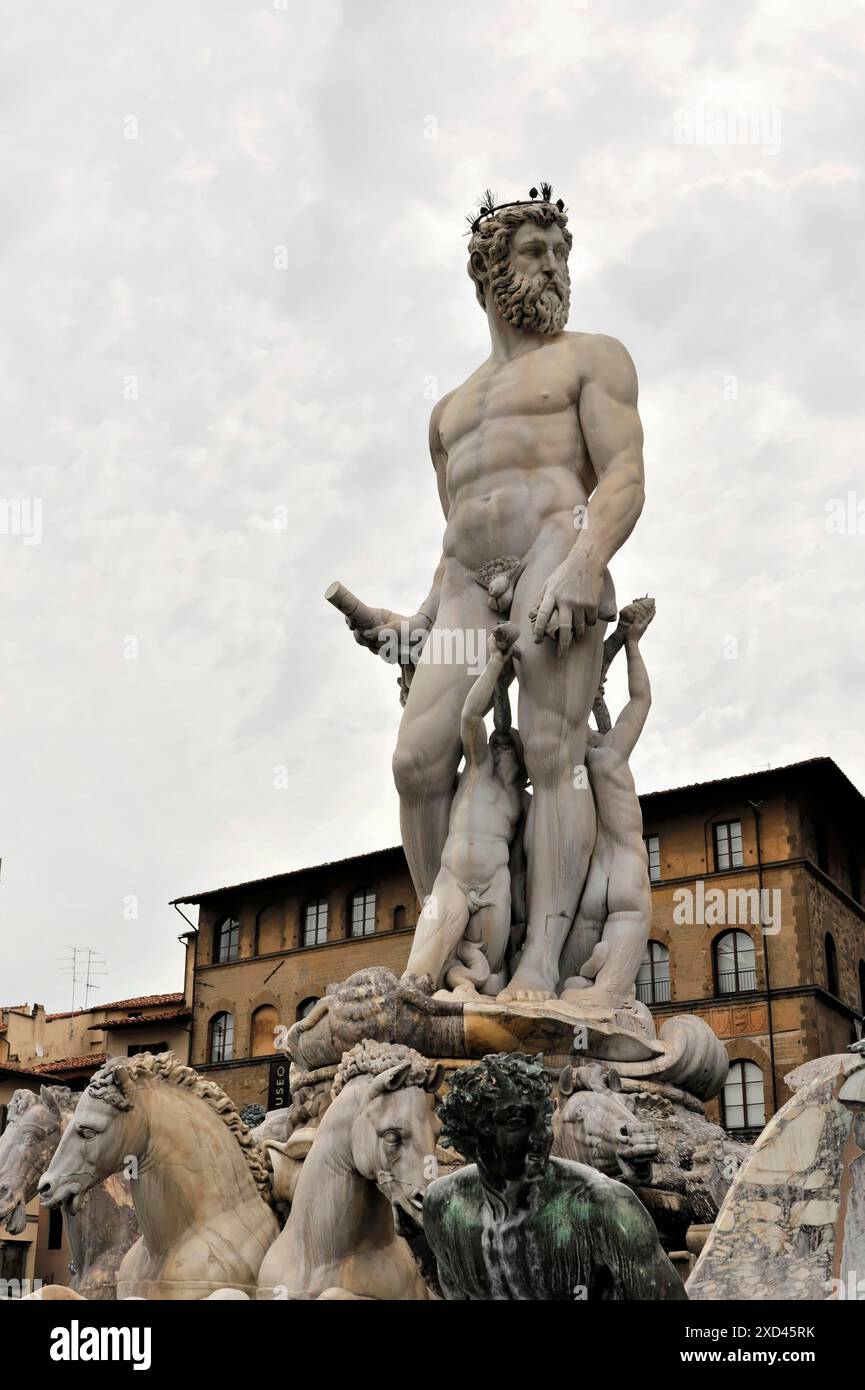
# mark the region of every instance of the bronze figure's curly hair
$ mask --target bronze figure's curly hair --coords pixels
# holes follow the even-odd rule
[[[551,1082],[540,1054],[533,1058],[521,1053],[488,1054],[480,1062],[460,1070],[453,1076],[448,1093],[440,1104],[438,1112],[442,1123],[441,1145],[456,1149],[468,1162],[477,1161],[479,1140],[491,1132],[493,1117],[505,1105],[527,1105],[535,1111],[535,1117],[528,1148],[527,1177],[538,1178],[544,1173],[552,1144],[552,1103],[550,1097]]]

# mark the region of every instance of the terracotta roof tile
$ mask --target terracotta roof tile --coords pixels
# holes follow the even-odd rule
[[[79,1070],[89,1067],[98,1068],[108,1059],[106,1051],[87,1055],[60,1059],[49,1062],[32,1064],[30,1070],[37,1074],[59,1074],[70,1071]]]
[[[42,1064],[26,1064],[9,1061],[0,1061],[0,1074],[7,1072],[10,1073],[35,1078],[37,1075],[43,1078],[51,1074]]]
[[[164,994],[138,997],[94,1005],[89,1008],[56,1013],[46,1014],[46,1021],[78,1016],[96,1011],[107,1011],[124,1008],[139,1008],[162,1004],[183,1003],[184,996],[182,992],[173,992]]]
[[[158,1022],[170,1020],[181,1020],[190,1018],[192,1014],[190,1009],[176,1009],[156,1012],[151,1014],[143,1015],[136,1015],[124,1018],[109,1019],[102,1023],[90,1025],[89,1031],[94,1031],[118,1029],[129,1027],[142,1026]]]

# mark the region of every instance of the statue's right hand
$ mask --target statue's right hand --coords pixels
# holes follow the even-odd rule
[[[430,627],[429,619],[421,613],[409,617],[381,608],[374,608],[364,615],[363,626],[353,616],[346,616],[345,620],[357,643],[378,655],[391,664],[409,665],[412,652],[418,652]]]

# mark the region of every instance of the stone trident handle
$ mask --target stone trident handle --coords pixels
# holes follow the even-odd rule
[[[365,604],[339,581],[333,581],[325,591],[324,597],[355,625],[359,630],[364,631],[377,625],[377,614]]]

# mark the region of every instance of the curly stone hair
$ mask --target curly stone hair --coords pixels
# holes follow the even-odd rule
[[[548,202],[541,201],[513,207],[507,207],[482,221],[477,231],[472,233],[468,245],[469,257],[467,271],[474,284],[477,299],[481,308],[485,310],[485,293],[488,282],[495,288],[497,280],[505,272],[512,237],[519,227],[530,221],[541,227],[557,225],[561,228],[568,250],[572,247],[573,237],[567,226],[567,214]],[[472,260],[477,252],[481,258],[479,263]]]
[[[335,1099],[348,1082],[361,1075],[376,1076],[396,1066],[410,1062],[412,1068],[406,1077],[405,1084],[424,1086],[430,1080],[432,1068],[430,1061],[415,1050],[402,1044],[381,1042],[365,1039],[344,1054],[333,1081],[331,1096]]]
[[[477,1160],[480,1139],[490,1133],[494,1116],[503,1106],[516,1104],[531,1107],[535,1116],[528,1147],[527,1177],[540,1177],[546,1167],[552,1143],[552,1103],[550,1097],[551,1081],[540,1054],[533,1058],[521,1053],[488,1054],[478,1063],[459,1070],[452,1079],[449,1092],[440,1104],[438,1113],[442,1123],[441,1145],[455,1149],[469,1161]]]

